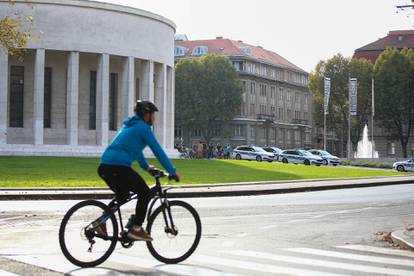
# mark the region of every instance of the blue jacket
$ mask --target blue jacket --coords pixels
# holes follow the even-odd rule
[[[131,166],[133,161],[137,160],[140,166],[144,169],[148,169],[148,164],[144,157],[143,152],[144,148],[148,145],[163,167],[171,174],[175,174],[176,170],[173,166],[162,148],[157,141],[152,131],[150,126],[137,116],[133,116],[124,120],[123,126],[111,143],[104,152],[101,158],[101,163],[104,164],[110,165]]]

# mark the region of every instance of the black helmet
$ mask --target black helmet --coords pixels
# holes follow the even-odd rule
[[[138,100],[135,105],[134,110],[135,114],[140,117],[142,117],[147,113],[153,113],[158,111],[158,109],[152,102],[148,101],[144,101]]]

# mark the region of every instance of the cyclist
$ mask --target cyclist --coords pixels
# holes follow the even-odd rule
[[[126,119],[123,123],[123,126],[111,143],[106,149],[102,155],[100,164],[98,168],[98,174],[115,193],[120,204],[125,202],[129,195],[130,191],[138,194],[138,199],[136,207],[135,216],[131,216],[133,225],[129,228],[127,236],[132,240],[137,240],[152,241],[151,237],[142,226],[145,218],[149,201],[152,197],[152,193],[142,177],[135,171],[131,167],[132,162],[136,160],[142,168],[150,173],[155,171],[156,169],[148,164],[144,157],[143,152],[144,148],[148,145],[158,160],[174,180],[179,181],[179,176],[162,148],[157,141],[151,129],[155,119],[155,114],[158,110],[156,106],[150,101],[137,101],[134,109],[135,115]],[[106,225],[102,224],[96,228],[96,232],[106,234]]]

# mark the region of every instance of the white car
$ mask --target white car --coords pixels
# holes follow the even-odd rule
[[[260,147],[250,146],[238,146],[233,152],[233,158],[237,159],[238,160],[255,160],[259,162],[264,161],[273,162],[274,158],[274,154],[272,153],[267,152],[261,148]]]
[[[273,153],[275,157],[275,161],[279,161],[279,155],[284,151],[279,148],[275,147],[263,147],[264,150],[270,153]]]
[[[328,152],[323,150],[311,149],[312,150],[307,150],[311,153],[322,158],[323,160],[323,165],[327,165],[332,164],[330,165],[337,166],[339,163],[340,165],[340,159],[336,156],[333,155]]]
[[[396,162],[393,164],[393,168],[397,170],[398,171],[403,172],[405,171],[410,172],[414,172],[414,159],[412,159],[404,161]]]
[[[323,162],[322,158],[312,154],[309,152],[305,150],[285,150],[280,154],[279,159],[280,160],[284,163],[292,163],[297,164],[312,165],[321,166]]]

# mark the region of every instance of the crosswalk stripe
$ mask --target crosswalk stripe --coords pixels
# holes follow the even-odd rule
[[[13,273],[3,270],[0,269],[0,275],[5,276],[20,276],[17,274]]]
[[[265,259],[293,263],[303,265],[317,266],[322,267],[340,269],[363,272],[368,273],[374,273],[391,275],[395,275],[404,276],[402,275],[413,276],[413,271],[399,269],[378,267],[367,265],[354,264],[344,263],[336,261],[329,261],[316,259],[312,258],[302,257],[289,256],[278,254],[273,254],[253,251],[239,250],[235,250],[231,251],[224,251],[224,252],[235,255],[249,257]]]
[[[324,250],[308,248],[288,248],[290,249],[285,249],[286,251],[309,254],[328,257],[333,257],[354,260],[370,262],[388,264],[406,266],[414,267],[414,261],[401,259],[391,258],[385,257],[371,256],[358,254],[346,253],[341,252]]]
[[[391,255],[407,257],[414,257],[414,252],[408,251],[406,250],[394,249],[370,246],[366,245],[345,245],[343,246],[337,246],[337,248],[349,249],[352,250],[363,251],[367,252],[384,254]]]
[[[219,257],[214,257],[203,255],[197,255],[191,256],[190,260],[205,264],[205,263],[212,264],[218,266],[222,266],[236,268],[240,269],[241,268],[246,270],[253,271],[269,273],[276,273],[286,275],[305,275],[309,276],[313,275],[324,276],[332,276],[345,275],[343,274],[331,273],[312,270],[310,269],[304,269],[294,268],[283,266],[278,266],[260,263],[247,261],[242,261],[231,259]]]

